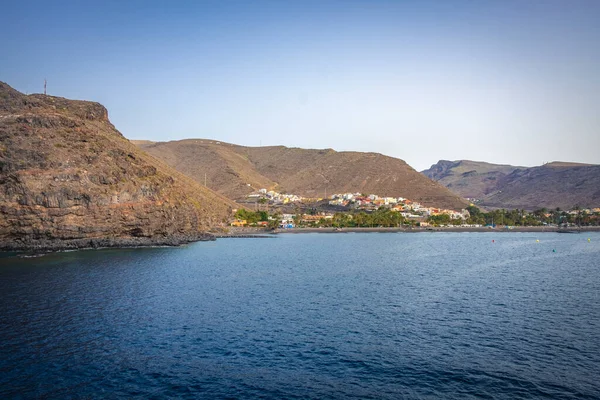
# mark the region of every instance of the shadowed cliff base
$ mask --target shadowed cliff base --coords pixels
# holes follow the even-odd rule
[[[214,235],[209,233],[199,233],[195,234],[162,236],[144,237],[96,238],[88,238],[65,240],[37,239],[31,240],[27,239],[21,240],[15,240],[4,242],[0,242],[0,250],[20,252],[24,251],[43,252],[47,252],[68,250],[110,248],[114,247],[121,248],[139,247],[164,246],[178,246],[198,241],[209,241],[217,239]]]

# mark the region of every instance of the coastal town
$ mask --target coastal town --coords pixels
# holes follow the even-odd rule
[[[257,193],[253,193],[247,196],[250,199],[254,199],[261,204],[268,204],[272,206],[282,206],[296,203],[299,204],[324,204],[336,207],[341,207],[351,210],[374,211],[383,207],[384,208],[399,212],[403,216],[409,218],[415,218],[425,216],[445,214],[454,219],[460,218],[465,220],[468,216],[468,212],[464,210],[459,211],[423,206],[419,203],[415,202],[403,197],[386,197],[375,194],[348,193],[334,194],[325,198],[307,198],[294,194],[284,194],[276,192],[272,190],[260,189]]]
[[[380,196],[376,194],[354,193],[345,193],[333,194],[324,198],[308,198],[295,194],[286,194],[263,188],[247,196],[246,206],[255,210],[237,210],[234,220],[230,222],[230,227],[261,227],[273,229],[287,229],[307,227],[311,228],[326,227],[338,228],[347,227],[457,227],[474,228],[503,226],[509,228],[515,226],[539,226],[600,225],[600,208],[564,210],[557,209],[553,210],[541,209],[531,212],[523,210],[492,210],[484,213],[472,203],[464,209],[457,210],[429,207],[403,197]]]
[[[8,1],[2,2],[0,96],[0,399],[293,399],[600,400],[600,0],[562,0],[72,1]]]

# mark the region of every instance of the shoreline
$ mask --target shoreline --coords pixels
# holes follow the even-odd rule
[[[0,252],[33,253],[37,254],[76,250],[119,248],[170,247],[175,247],[195,242],[204,241],[214,241],[218,237],[211,233],[197,233],[193,234],[151,237],[128,237],[60,239],[29,240],[25,239],[10,241],[0,241]]]
[[[505,228],[465,227],[424,228],[403,228],[405,227],[389,228],[384,227],[370,228],[359,227],[351,228],[300,228],[278,229],[270,233],[272,234],[290,234],[313,233],[386,233],[413,233],[430,232],[434,233],[439,232],[452,232],[456,233],[467,232],[511,233],[519,232],[526,233],[555,233],[562,229],[556,227],[532,227],[514,227],[510,229]],[[579,232],[600,232],[600,226],[592,226],[588,227],[583,227],[571,230]]]
[[[41,254],[65,251],[86,250],[92,249],[123,248],[177,247],[195,242],[234,238],[269,239],[281,234],[303,234],[312,233],[333,234],[356,233],[429,233],[449,232],[456,233],[484,232],[491,233],[557,233],[560,229],[556,227],[514,227],[510,229],[505,228],[465,227],[428,228],[384,227],[324,228],[294,228],[271,230],[263,230],[255,228],[237,228],[227,233],[223,232],[217,232],[188,235],[179,235],[166,237],[124,238],[93,238],[62,240],[17,240],[13,242],[4,241],[0,242],[0,253]],[[575,233],[600,232],[600,226],[590,226],[577,229],[572,229]]]

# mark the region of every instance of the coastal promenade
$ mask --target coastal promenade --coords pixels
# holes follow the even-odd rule
[[[549,233],[559,231],[560,228],[553,226],[532,226],[498,227],[494,228],[484,227],[416,227],[412,228],[398,227],[364,227],[342,228],[294,228],[270,230],[253,228],[237,228],[227,233],[223,233],[216,235],[217,238],[236,237],[253,237],[257,235],[272,234],[291,234],[314,233],[351,233],[355,232],[370,233],[391,233],[395,232],[399,233],[448,232],[488,232],[493,233],[530,232]],[[573,229],[582,232],[600,232],[600,226],[591,226]]]
[[[416,228],[393,228],[381,227],[365,228],[361,227],[353,228],[304,228],[278,229],[273,233],[334,233],[367,232],[381,233],[388,232],[414,233],[421,232],[483,232],[505,233],[516,232],[556,232],[560,229],[557,227],[532,227],[513,227],[509,228],[503,227],[490,228],[484,227],[438,227]],[[583,232],[600,232],[600,227],[583,227],[577,230]]]

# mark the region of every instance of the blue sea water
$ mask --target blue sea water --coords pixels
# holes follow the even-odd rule
[[[280,235],[271,239],[223,239],[174,248],[92,250],[52,254],[36,258],[0,257],[0,398],[158,398],[267,398],[367,398],[386,399],[409,398],[492,398],[496,399],[541,398],[600,398],[600,234],[512,233],[365,233]]]

